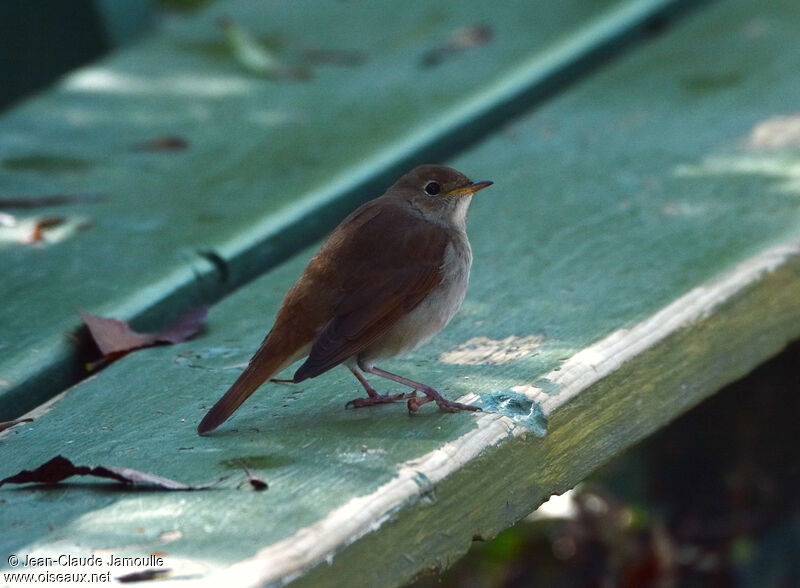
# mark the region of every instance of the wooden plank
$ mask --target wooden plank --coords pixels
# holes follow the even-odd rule
[[[0,244],[0,300],[23,300],[0,321],[0,420],[15,417],[84,376],[87,340],[75,314],[77,309],[134,321],[139,328],[153,328],[189,306],[218,299],[319,236],[354,206],[417,160],[442,158],[608,55],[610,50],[683,2],[672,0],[562,2],[556,12],[547,2],[507,3],[488,9],[480,2],[451,1],[413,9],[388,1],[361,5],[341,4],[321,10],[311,1],[267,4],[261,0],[232,0],[217,3],[192,19],[172,25],[144,43],[67,77],[57,88],[0,119],[0,198],[54,194],[102,196],[66,206],[19,214],[65,219],[51,239],[28,246],[15,241],[19,234],[1,229],[13,241]],[[266,80],[245,70],[226,54],[218,21],[229,17],[281,48],[278,57],[298,63],[306,50],[350,51],[365,59],[356,66],[317,65],[309,81]],[[490,43],[456,54],[434,67],[425,67],[424,58],[460,28],[480,25],[494,32]],[[186,150],[148,150],[149,142],[165,137]]]
[[[3,476],[62,453],[80,463],[124,465],[199,484],[226,473],[235,475],[206,493],[119,492],[72,484],[44,491],[2,489],[3,518],[15,532],[2,535],[2,551],[29,554],[165,554],[165,565],[179,576],[239,584],[396,585],[425,569],[445,567],[468,548],[473,536],[490,537],[528,513],[549,494],[569,488],[594,467],[751,368],[800,334],[800,193],[795,162],[800,150],[792,104],[800,89],[794,70],[800,51],[794,42],[799,18],[789,0],[759,6],[740,0],[720,3],[537,112],[516,123],[449,163],[475,177],[493,179],[497,184],[476,197],[469,223],[476,263],[466,303],[451,325],[427,346],[385,366],[433,384],[449,397],[464,396],[487,407],[485,414],[442,415],[430,409],[410,418],[400,405],[360,411],[342,410],[357,388],[347,370],[337,370],[297,386],[266,385],[214,437],[197,438],[194,430],[205,410],[233,380],[268,327],[284,293],[313,252],[312,248],[215,306],[203,337],[180,346],[147,350],[129,356],[62,395],[35,418],[2,434]],[[271,484],[265,493],[237,487],[240,460]]]

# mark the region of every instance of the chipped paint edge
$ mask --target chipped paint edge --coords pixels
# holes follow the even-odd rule
[[[527,435],[527,430],[503,415],[484,413],[476,417],[476,428],[444,446],[417,459],[401,464],[396,477],[370,494],[352,499],[317,522],[298,531],[289,538],[262,549],[254,556],[210,576],[209,581],[220,579],[240,585],[288,584],[322,561],[330,561],[337,553],[368,533],[375,531],[405,506],[416,502],[440,482],[488,449],[512,437]],[[776,246],[746,260],[724,275],[694,289],[633,327],[616,331],[574,355],[558,369],[540,377],[558,385],[557,394],[548,394],[536,386],[518,387],[517,391],[539,403],[548,417],[581,392],[612,373],[624,364],[681,329],[712,314],[716,308],[767,274],[784,265],[792,257],[800,256],[800,241]],[[459,400],[468,401],[475,395],[467,395]]]

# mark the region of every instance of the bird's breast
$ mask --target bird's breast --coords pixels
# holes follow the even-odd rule
[[[438,287],[434,289],[413,309],[370,346],[359,354],[359,360],[368,363],[383,358],[391,357],[409,352],[430,339],[445,327],[460,307],[464,299],[468,284],[472,259],[472,253],[466,234],[461,231],[452,235],[445,249],[442,267],[442,279]]]

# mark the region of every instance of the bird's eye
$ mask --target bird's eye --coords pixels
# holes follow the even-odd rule
[[[426,193],[430,195],[437,195],[440,191],[440,185],[436,182],[430,182],[424,188]]]

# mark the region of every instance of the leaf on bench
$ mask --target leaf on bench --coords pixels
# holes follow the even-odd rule
[[[103,363],[108,363],[134,350],[161,344],[175,344],[183,342],[194,336],[199,330],[208,311],[208,306],[202,306],[190,310],[185,313],[174,323],[162,331],[155,333],[139,333],[130,328],[127,322],[112,318],[107,318],[96,316],[84,311],[77,312],[88,328],[94,341],[104,357],[105,362],[98,362],[89,366],[91,370]]]
[[[33,418],[21,418],[23,419],[14,420],[10,421],[0,422],[0,432],[1,432],[18,424],[26,422],[33,422]]]
[[[126,485],[141,484],[153,486],[161,489],[185,491],[190,490],[202,490],[210,487],[213,483],[194,486],[188,485],[163,477],[132,469],[112,466],[76,466],[68,459],[59,455],[33,470],[23,470],[16,474],[0,480],[0,486],[9,483],[17,484],[34,483],[53,485],[73,476],[92,476],[112,479]]]

